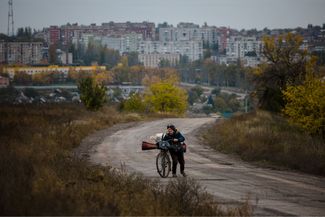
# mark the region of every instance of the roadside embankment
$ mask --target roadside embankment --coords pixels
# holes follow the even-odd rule
[[[289,125],[285,118],[265,111],[259,111],[251,113],[237,116],[230,119],[219,122],[207,130],[203,137],[207,144],[215,149],[224,153],[239,155],[243,160],[255,162],[263,166],[281,168],[283,169],[288,168],[301,171],[312,174],[325,176],[325,145],[321,138],[312,137],[294,126]]]

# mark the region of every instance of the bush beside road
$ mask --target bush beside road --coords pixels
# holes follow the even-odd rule
[[[237,116],[231,119],[216,123],[214,126],[207,130],[203,137],[208,145],[219,151],[226,153],[235,154],[247,161],[256,162],[261,165],[279,168],[289,168],[313,174],[325,176],[325,148],[324,141],[319,137],[312,137],[302,130],[289,124],[284,118],[279,115],[273,114],[269,112],[258,110],[259,111]]]

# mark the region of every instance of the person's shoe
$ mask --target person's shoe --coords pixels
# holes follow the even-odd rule
[[[180,173],[184,176],[182,177],[187,177],[186,173],[184,172]]]
[[[172,174],[173,179],[174,178],[177,178],[177,175],[176,174]]]

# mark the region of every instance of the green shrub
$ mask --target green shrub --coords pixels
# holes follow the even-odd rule
[[[78,88],[80,92],[80,98],[83,103],[86,107],[87,109],[95,111],[102,107],[107,100],[106,92],[107,88],[102,84],[100,84],[96,83],[94,79],[90,77],[88,77],[80,80],[78,84]]]

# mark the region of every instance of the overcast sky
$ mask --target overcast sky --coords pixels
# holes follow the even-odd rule
[[[306,27],[307,24],[322,25],[325,21],[325,0],[13,0],[14,16],[15,28],[29,26],[36,29],[41,29],[50,25],[62,25],[68,22],[88,25],[91,23],[95,23],[99,25],[103,22],[124,22],[129,21],[134,22],[151,21],[157,24],[165,21],[175,26],[178,22],[192,22],[202,25],[205,21],[209,25],[224,26],[228,26],[239,30],[245,28],[245,29],[256,28],[259,30],[265,27],[271,28],[283,28]],[[0,0],[0,32],[7,33],[8,11],[8,0]]]

